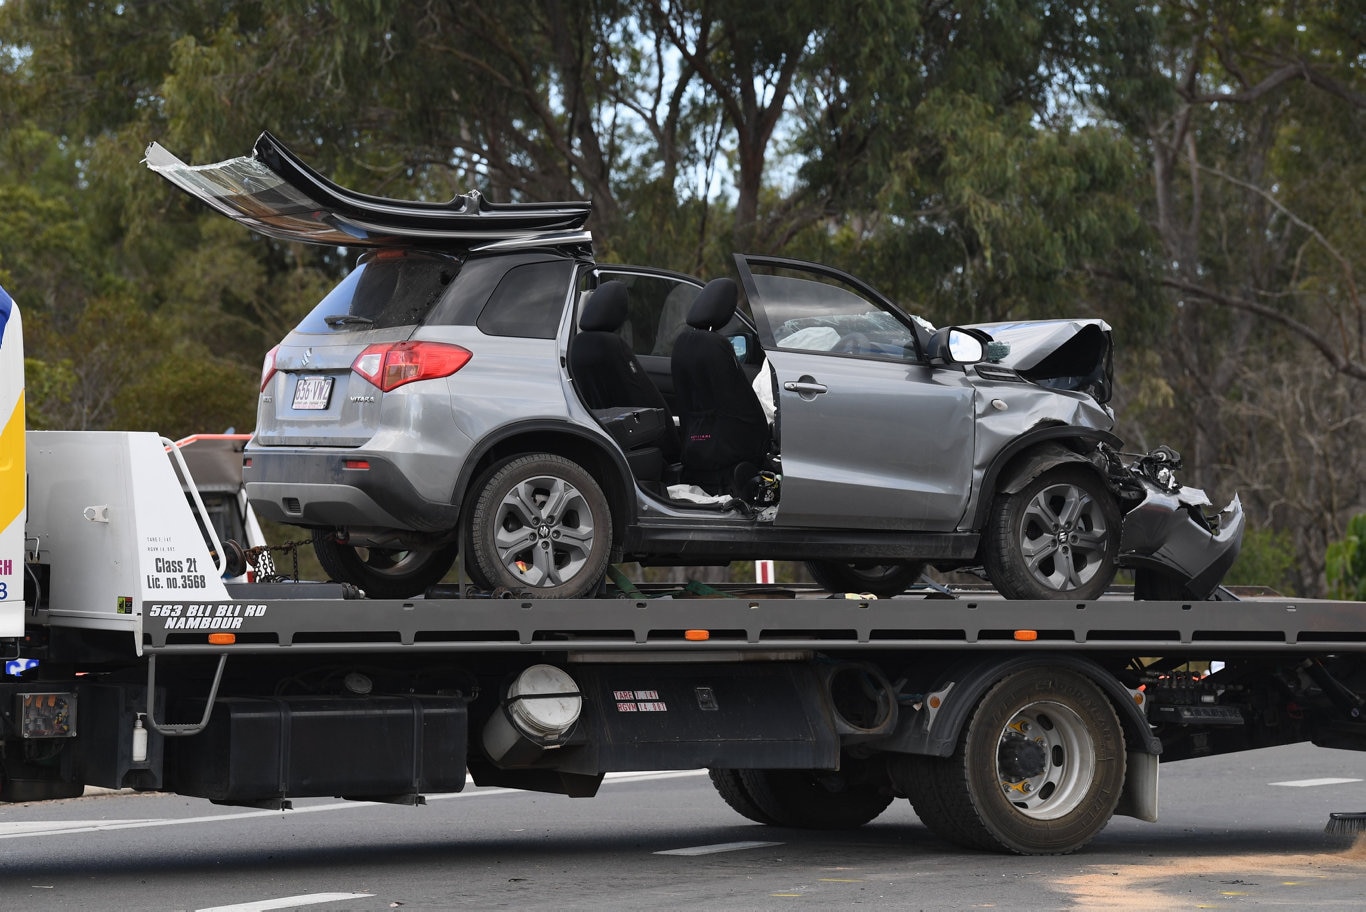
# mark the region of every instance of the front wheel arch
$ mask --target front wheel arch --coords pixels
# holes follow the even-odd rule
[[[1074,462],[1094,466],[1089,456],[1101,444],[1117,449],[1123,446],[1122,440],[1112,433],[1098,429],[1063,425],[1051,425],[1034,429],[1014,439],[994,457],[983,476],[979,494],[971,515],[970,529],[979,530],[986,525],[994,497],[1001,491],[1017,490],[1041,473],[1066,462]]]

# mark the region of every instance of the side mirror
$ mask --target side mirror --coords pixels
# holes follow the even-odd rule
[[[980,362],[985,358],[987,345],[991,338],[984,332],[955,326],[937,330],[931,335],[927,348],[927,355],[931,361],[946,364],[971,364]]]
[[[749,341],[746,335],[741,334],[739,335],[731,336],[729,340],[738,361],[742,364],[746,363],[749,350]]]

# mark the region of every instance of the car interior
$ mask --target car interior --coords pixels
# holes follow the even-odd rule
[[[719,506],[733,507],[732,498],[750,504],[772,503],[776,492],[772,429],[752,384],[760,365],[742,364],[734,341],[722,331],[732,323],[738,300],[738,287],[731,278],[713,280],[695,296],[686,285],[675,288],[658,311],[659,326],[648,342],[654,355],[668,359],[672,408],[631,348],[627,284],[617,280],[604,282],[585,297],[568,354],[568,368],[583,402],[624,451],[633,474],[647,491],[668,498],[670,488],[681,485],[694,489],[692,496],[679,495],[692,504],[696,488],[721,498]],[[664,342],[665,332],[673,332],[672,345]]]

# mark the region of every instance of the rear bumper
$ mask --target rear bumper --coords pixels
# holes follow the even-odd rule
[[[422,495],[399,467],[387,458],[354,450],[342,454],[292,448],[251,448],[246,455],[249,462],[242,471],[247,493],[258,516],[271,521],[311,527],[365,527],[437,532],[455,528],[460,508],[449,500],[436,502]],[[355,467],[362,462],[368,467]]]

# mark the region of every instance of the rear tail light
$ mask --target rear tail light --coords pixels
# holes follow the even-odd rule
[[[279,346],[277,345],[269,350],[264,359],[261,374],[260,391],[263,393],[267,385],[276,373],[275,360]]]
[[[449,376],[463,367],[472,357],[471,351],[456,345],[430,342],[404,341],[405,342],[370,345],[353,361],[352,370],[383,391],[387,392],[407,383]]]

